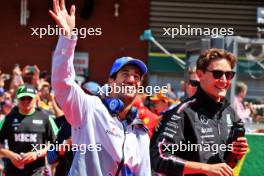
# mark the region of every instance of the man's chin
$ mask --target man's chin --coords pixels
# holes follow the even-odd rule
[[[219,92],[218,95],[219,99],[220,97],[221,99],[226,97],[226,91],[222,91],[224,92]]]
[[[227,90],[225,89],[221,89],[215,88],[215,92],[217,95],[223,97],[221,96],[226,96]]]

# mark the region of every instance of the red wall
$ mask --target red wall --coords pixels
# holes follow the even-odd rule
[[[89,36],[84,39],[79,39],[76,51],[89,53],[89,72],[91,80],[99,81],[101,84],[107,80],[109,70],[114,59],[118,57],[127,55],[141,59],[146,61],[147,55],[147,43],[139,40],[139,37],[148,26],[149,1],[145,0],[120,0],[120,15],[118,18],[114,17],[114,1],[110,0],[95,0],[95,4],[92,15],[89,20],[85,20],[80,17],[80,13],[84,0],[78,0],[74,1],[67,1],[68,7],[70,2],[74,2],[77,8],[76,20],[78,28],[84,27],[87,28],[91,27],[98,28],[102,28],[102,36]],[[58,36],[45,36],[41,39],[37,36],[30,36],[33,31],[29,28],[46,27],[49,25],[55,25],[47,11],[52,8],[52,1],[37,1],[29,0],[30,17],[27,26],[20,26],[20,0],[2,1],[1,3],[0,20],[1,24],[0,35],[0,69],[10,73],[15,63],[19,63],[21,66],[37,64],[41,70],[45,69],[50,71],[51,67],[51,54],[55,47]]]

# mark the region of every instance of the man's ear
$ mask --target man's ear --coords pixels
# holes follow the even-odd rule
[[[113,78],[109,78],[108,81],[109,85],[111,85],[114,81],[114,79]]]
[[[196,70],[196,73],[199,79],[201,79],[202,75],[203,77],[204,71],[202,70]]]

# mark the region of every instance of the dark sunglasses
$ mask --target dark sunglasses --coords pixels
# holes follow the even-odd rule
[[[34,98],[27,96],[23,97],[22,97],[18,100],[22,101],[29,100],[30,101]]]
[[[193,87],[197,87],[199,85],[199,81],[195,80],[189,80],[189,84]]]
[[[204,70],[210,72],[213,74],[214,79],[220,79],[224,74],[227,80],[230,80],[234,77],[235,73],[234,71],[226,71],[226,72],[219,70],[206,70],[208,69]]]

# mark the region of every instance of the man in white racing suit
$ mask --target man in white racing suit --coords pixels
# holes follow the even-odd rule
[[[108,175],[137,176],[150,176],[151,174],[149,151],[149,139],[147,131],[143,124],[138,118],[136,109],[131,105],[136,95],[138,88],[141,84],[143,77],[147,72],[146,65],[140,60],[129,57],[123,57],[116,60],[111,69],[108,83],[111,89],[115,86],[122,88],[126,87],[130,87],[130,91],[120,92],[110,91],[109,96],[104,99],[94,96],[88,95],[74,82],[75,72],[73,64],[74,52],[77,41],[77,37],[72,34],[72,30],[75,26],[75,6],[71,7],[69,15],[66,9],[64,1],[54,0],[53,5],[54,9],[49,11],[52,17],[64,32],[64,36],[60,36],[54,55],[52,66],[52,87],[58,102],[62,108],[68,121],[72,127],[72,135],[73,145],[77,145],[78,150],[75,155],[69,174],[75,176],[104,176]]]

